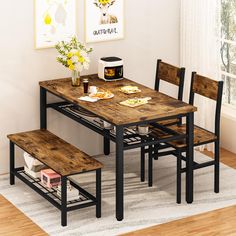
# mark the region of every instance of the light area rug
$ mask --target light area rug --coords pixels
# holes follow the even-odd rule
[[[103,162],[105,166],[102,175],[102,218],[98,219],[95,216],[95,207],[82,209],[68,213],[68,227],[60,227],[60,212],[49,203],[19,180],[17,180],[15,186],[10,186],[8,175],[0,176],[0,193],[5,197],[50,235],[86,235],[90,236],[109,235],[116,235],[167,222],[197,214],[229,206],[236,204],[236,170],[221,164],[221,190],[219,194],[215,194],[213,190],[213,167],[206,168],[195,171],[195,175],[194,204],[186,204],[184,190],[182,196],[182,205],[176,204],[176,159],[171,156],[161,158],[157,161],[154,161],[154,185],[150,189],[146,183],[140,183],[140,154],[138,151],[125,153],[125,195],[124,199],[125,205],[125,219],[121,222],[116,221],[115,214],[115,155],[113,154],[107,157],[101,156],[96,157],[99,161]],[[94,194],[95,186],[95,173],[87,173],[74,177],[82,186]],[[195,152],[195,159],[201,163],[210,159],[199,152]],[[184,174],[182,179],[183,191],[185,187]]]

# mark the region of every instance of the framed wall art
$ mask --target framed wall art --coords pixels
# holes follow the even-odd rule
[[[112,40],[116,40],[124,38],[124,0],[85,0],[85,26],[86,42],[88,43],[95,42]]]
[[[77,23],[76,14],[76,0],[35,0],[35,49],[54,47],[58,41],[67,40],[72,37],[76,35],[76,27]]]

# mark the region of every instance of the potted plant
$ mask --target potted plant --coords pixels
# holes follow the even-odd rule
[[[72,37],[70,41],[66,42],[67,41],[62,41],[58,43],[55,47],[59,54],[58,58],[57,56],[57,61],[63,65],[71,70],[72,80],[72,86],[79,86],[80,84],[80,73],[81,73],[83,69],[88,69],[89,67],[90,60],[88,56],[92,51],[92,48],[87,48],[85,45],[78,41],[76,37]]]

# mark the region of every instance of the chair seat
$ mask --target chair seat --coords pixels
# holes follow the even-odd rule
[[[172,124],[177,124],[179,121],[179,119],[175,118],[177,119],[170,119],[157,122],[159,124],[165,126],[174,125]]]
[[[194,126],[194,146],[198,146],[203,144],[213,142],[216,140],[217,140],[217,136],[213,133],[197,126]],[[167,143],[169,144],[175,148],[186,148],[186,140],[178,140],[169,142]],[[180,126],[176,125],[169,126],[168,128],[177,132],[181,134],[185,134],[186,132],[186,124],[184,124]],[[165,138],[171,136],[158,129],[154,129],[154,131],[153,133],[157,135],[160,138]]]

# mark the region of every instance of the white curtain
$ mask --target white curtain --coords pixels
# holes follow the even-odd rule
[[[185,92],[184,95],[185,101],[188,101],[189,97],[191,74],[192,71],[196,71],[197,73],[211,78],[216,80],[220,80],[220,66],[219,62],[220,48],[220,44],[219,40],[220,36],[220,26],[219,22],[220,16],[220,0],[181,0],[181,41],[180,58],[181,66],[186,68]],[[214,132],[214,111],[215,109],[214,102],[199,96],[195,96],[195,104],[198,108],[198,111],[195,115],[195,124]],[[212,145],[207,145],[208,150],[212,150]]]

